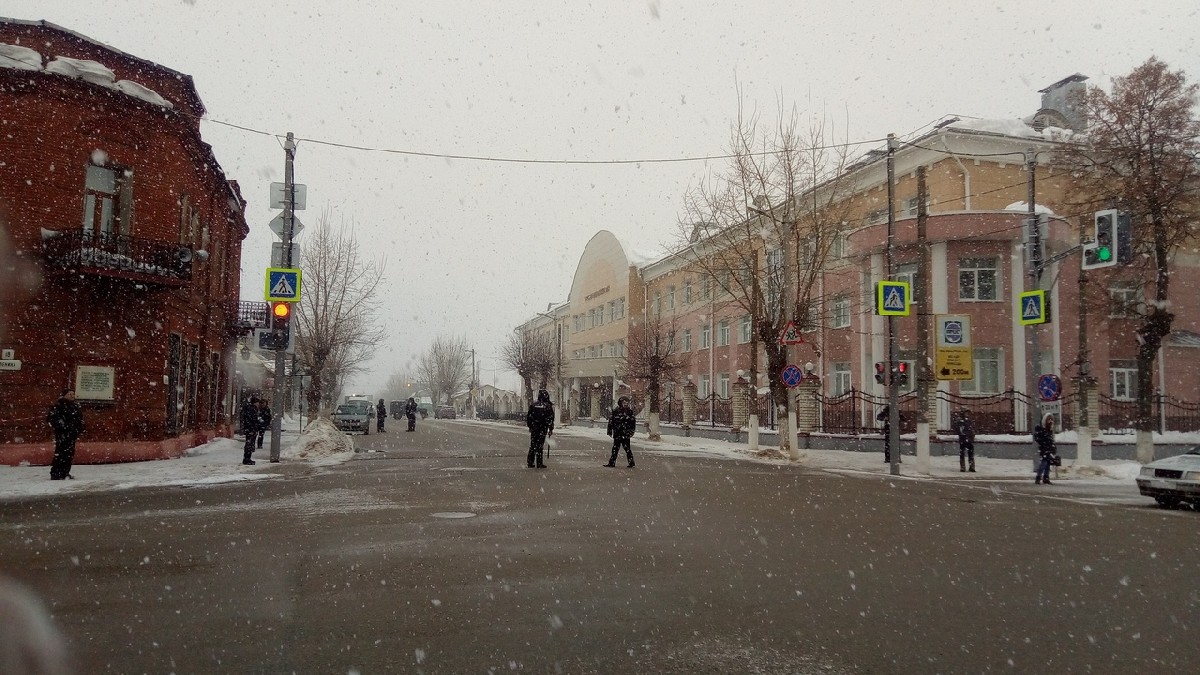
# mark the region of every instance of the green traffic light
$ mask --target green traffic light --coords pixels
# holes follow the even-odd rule
[[[1112,255],[1111,248],[1105,247],[1101,247],[1096,249],[1096,255],[1097,259],[1101,262],[1106,262],[1112,259]]]

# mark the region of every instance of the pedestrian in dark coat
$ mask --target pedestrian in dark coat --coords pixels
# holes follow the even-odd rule
[[[382,433],[385,431],[385,421],[387,417],[387,409],[383,398],[379,399],[376,407],[377,425],[377,432]]]
[[[47,418],[48,424],[52,427],[55,439],[55,445],[50,474],[52,480],[72,479],[71,471],[76,442],[80,435],[85,431],[85,427],[81,408],[75,400],[74,390],[64,389],[56,403],[50,408]]]
[[[890,456],[891,452],[890,443],[890,406],[885,405],[876,416],[876,421],[883,421],[883,432],[885,463],[890,463]],[[902,462],[902,457],[897,461]],[[901,415],[901,422],[903,422],[903,418]]]
[[[410,397],[405,406],[405,414],[408,422],[407,431],[411,433],[415,431],[416,418],[418,407],[414,397]]]
[[[527,466],[531,468],[546,468],[543,462],[543,455],[546,437],[553,434],[554,424],[554,409],[548,392],[543,389],[538,392],[536,401],[529,406],[526,419],[531,438],[530,447],[527,458]]]
[[[250,458],[255,448],[255,442],[260,430],[261,421],[257,397],[252,396],[242,407],[240,413],[240,422],[245,439],[244,448],[243,464],[252,466],[256,463]]]
[[[273,416],[271,409],[268,403],[265,399],[258,399],[258,427],[256,444],[258,449],[262,449],[264,440],[265,434],[271,427]]]
[[[610,458],[605,467],[614,467],[620,448],[624,448],[628,462],[628,467],[633,468],[635,464],[631,450],[630,441],[636,430],[636,415],[630,406],[628,397],[619,397],[618,405],[610,415],[606,434],[613,438],[613,444]]]
[[[975,433],[972,421],[967,410],[961,410],[953,426],[953,430],[957,434],[960,450],[960,472],[975,472],[974,441]],[[967,463],[969,457],[969,468]]]
[[[1050,485],[1049,472],[1051,466],[1056,465],[1061,461],[1058,457],[1054,429],[1054,418],[1052,414],[1046,414],[1043,419],[1042,424],[1035,427],[1033,434],[1033,439],[1037,447],[1039,458],[1039,464],[1035,474],[1035,483]]]

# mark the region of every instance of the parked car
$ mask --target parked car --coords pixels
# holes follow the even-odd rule
[[[1195,506],[1200,506],[1200,446],[1195,446],[1183,454],[1154,461],[1144,466],[1136,480],[1141,494],[1154,498],[1159,505],[1165,508],[1172,508],[1185,501]]]
[[[369,436],[371,423],[375,413],[373,408],[368,402],[360,401],[353,401],[337,406],[331,418],[336,428],[346,433],[359,432]]]
[[[456,413],[454,408],[450,406],[439,406],[435,412],[435,419],[456,419]]]

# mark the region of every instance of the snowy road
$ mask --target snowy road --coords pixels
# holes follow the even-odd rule
[[[426,420],[415,434],[393,431],[353,439],[358,447],[379,450],[340,464],[251,467],[279,475],[268,480],[100,490],[8,500],[0,514],[0,556],[4,571],[38,590],[71,641],[79,672],[202,672],[437,673],[494,672],[642,673],[1187,672],[1200,656],[1200,647],[1179,626],[1197,611],[1192,595],[1170,590],[1194,588],[1196,513],[1162,511],[1128,498],[1127,482],[1065,485],[1062,493],[1042,495],[1028,481],[998,470],[977,479],[890,477],[868,465],[813,457],[803,464],[742,459],[718,446],[707,451],[635,442],[638,468],[601,469],[606,452],[597,430],[563,430],[544,471],[524,468],[526,435],[492,425]]]

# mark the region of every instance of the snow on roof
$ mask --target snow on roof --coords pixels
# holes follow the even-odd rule
[[[941,127],[963,131],[1001,135],[1055,142],[1063,142],[1079,136],[1078,132],[1060,127],[1048,126],[1040,130],[1030,125],[1028,120],[1019,118],[1001,119],[969,118],[964,119],[960,118]]]
[[[1017,201],[1006,206],[1001,210],[1008,211],[1028,212],[1028,203],[1023,201]],[[1035,204],[1035,213],[1044,214],[1050,216],[1056,216],[1052,209],[1042,204]]]
[[[45,65],[44,71],[73,79],[79,79],[120,92],[143,101],[165,108],[174,108],[173,104],[151,89],[136,82],[125,80],[117,80],[114,72],[106,66],[96,61],[57,56]],[[16,45],[0,43],[0,66],[18,70],[35,71],[43,70],[41,54],[33,50]]]
[[[22,46],[0,43],[0,66],[13,69],[38,71],[42,69],[42,59],[39,52]]]

